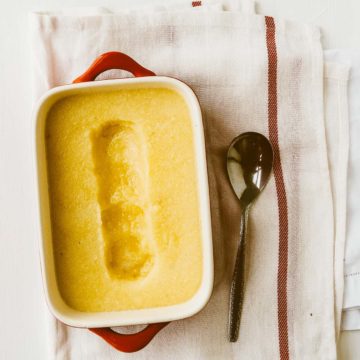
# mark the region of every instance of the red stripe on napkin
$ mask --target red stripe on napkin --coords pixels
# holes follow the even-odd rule
[[[192,7],[195,7],[203,5],[202,4],[202,2],[200,1],[193,1],[192,3]]]
[[[277,94],[277,56],[275,23],[273,17],[265,17],[266,29],[266,40],[268,59],[268,128],[270,141],[273,147],[274,155],[274,164],[273,168],[277,193],[279,217],[279,242],[278,265],[277,290],[278,302],[278,319],[279,345],[280,359],[285,360],[289,359],[288,331],[287,298],[287,282],[288,260],[288,213],[287,200],[279,148],[278,129]]]

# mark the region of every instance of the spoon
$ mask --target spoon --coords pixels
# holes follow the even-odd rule
[[[230,145],[227,155],[227,170],[232,187],[236,195],[240,199],[241,212],[240,238],[238,248],[233,276],[230,295],[229,322],[229,342],[237,342],[238,336],[244,295],[245,275],[245,262],[246,232],[249,208],[268,182],[272,168],[273,162],[273,151],[269,140],[264,136],[255,132],[246,132],[235,138]]]

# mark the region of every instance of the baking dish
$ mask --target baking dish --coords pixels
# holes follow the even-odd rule
[[[211,294],[213,283],[213,260],[208,186],[204,140],[202,120],[200,106],[194,93],[187,85],[176,79],[163,76],[158,76],[143,67],[125,54],[117,52],[110,52],[100,56],[83,75],[74,80],[73,84],[57,87],[47,92],[39,101],[34,112],[35,140],[35,156],[37,179],[37,204],[40,216],[39,229],[41,265],[45,292],[48,305],[54,316],[62,322],[70,326],[88,328],[102,337],[108,342],[119,350],[129,352],[138,350],[146,345],[168,322],[189,317],[200,311],[206,304]],[[134,310],[89,313],[77,311],[69,307],[62,299],[57,284],[52,244],[52,239],[45,146],[45,127],[48,111],[59,100],[70,95],[82,94],[120,89],[159,88],[173,89],[183,97],[187,105],[191,116],[195,147],[196,168],[200,208],[202,253],[203,264],[201,285],[193,297],[184,303],[163,307]],[[136,77],[131,78],[96,81],[92,81],[102,72],[111,69],[119,69],[128,71]],[[119,334],[109,328],[113,326],[131,325],[150,324],[141,332],[129,335]]]

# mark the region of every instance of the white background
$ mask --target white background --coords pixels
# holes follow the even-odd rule
[[[147,0],[0,0],[1,7],[0,18],[0,359],[11,360],[15,359],[40,360],[47,358],[46,310],[43,298],[37,246],[37,241],[34,237],[34,222],[37,215],[33,213],[32,195],[33,187],[30,140],[32,135],[30,122],[31,100],[31,82],[27,17],[28,11],[39,10],[58,9],[64,7],[137,5]],[[360,46],[360,22],[358,18],[360,11],[360,0],[259,0],[257,8],[259,13],[317,24],[322,27],[324,35],[323,42],[326,48]],[[360,332],[347,332],[342,335],[341,346],[342,359],[360,359]]]

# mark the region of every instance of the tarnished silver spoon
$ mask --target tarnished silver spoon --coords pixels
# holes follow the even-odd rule
[[[245,286],[245,261],[246,233],[248,214],[250,206],[264,188],[268,181],[272,170],[273,160],[273,151],[269,140],[264,136],[258,133],[252,132],[248,132],[242,134],[234,139],[229,148],[227,155],[227,170],[231,184],[236,195],[240,199],[241,211],[240,238],[238,248],[231,287],[230,297],[229,320],[229,342],[236,342],[238,338]]]

